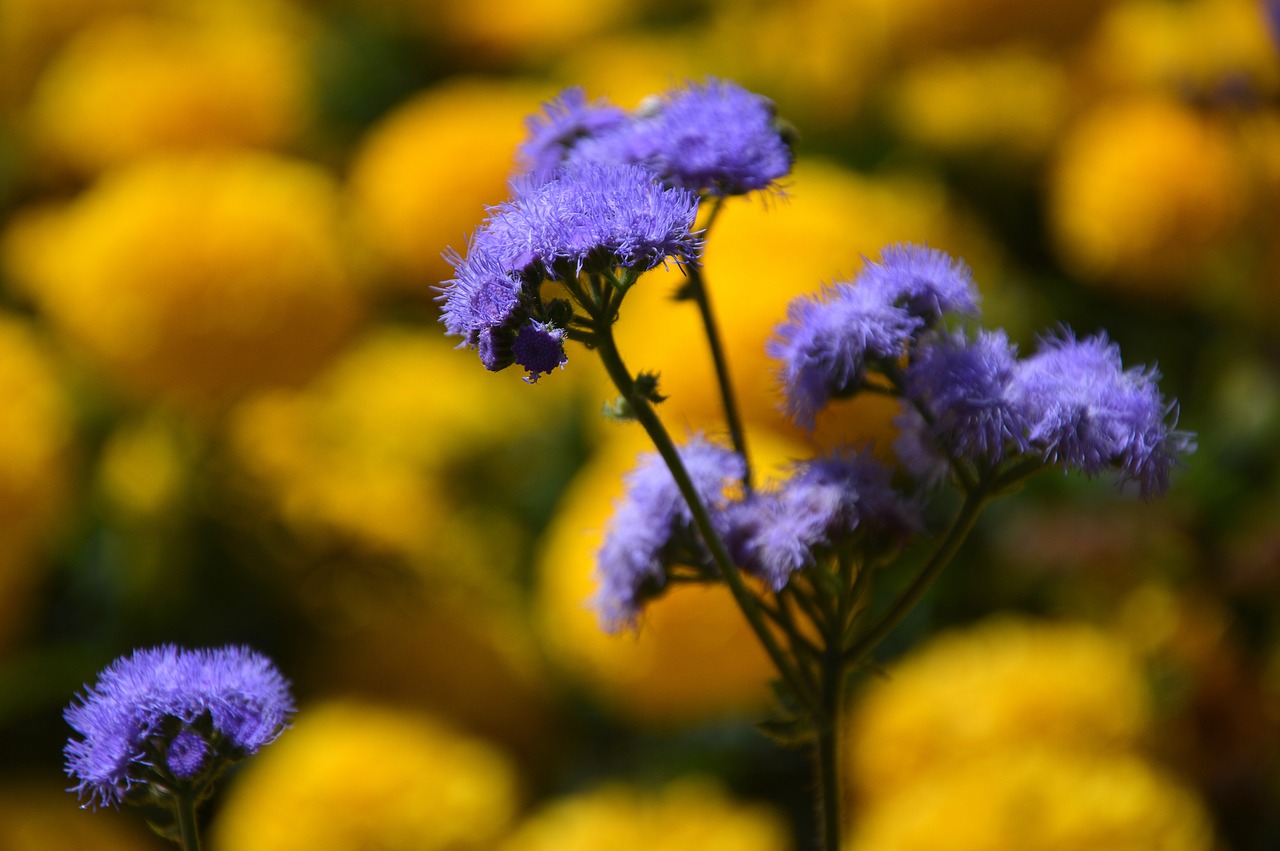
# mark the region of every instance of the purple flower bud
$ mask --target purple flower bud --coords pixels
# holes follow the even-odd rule
[[[541,374],[549,374],[556,368],[562,368],[567,361],[564,347],[565,331],[538,321],[532,321],[518,330],[511,348],[515,362],[524,367],[528,372],[525,380],[535,384]]]

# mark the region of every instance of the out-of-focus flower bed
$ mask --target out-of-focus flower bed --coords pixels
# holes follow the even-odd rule
[[[248,643],[268,653],[297,686],[296,729],[232,777],[208,811],[213,849],[799,849],[813,845],[807,755],[774,745],[752,727],[769,698],[766,662],[724,591],[681,588],[653,605],[636,633],[604,634],[587,608],[593,555],[643,435],[600,416],[608,379],[582,361],[529,387],[512,371],[488,374],[442,333],[434,297],[454,249],[506,193],[525,117],[568,84],[628,108],[677,82],[723,76],[771,98],[801,140],[785,192],[726,205],[704,263],[757,462],[767,469],[818,445],[891,445],[893,410],[862,402],[828,410],[810,435],[786,420],[764,347],[790,298],[852,273],[889,241],[921,241],[967,259],[984,285],[983,311],[1027,349],[1050,320],[1109,333],[1135,362],[1157,363],[1200,447],[1158,504],[1131,504],[1105,483],[1043,477],[991,512],[932,595],[883,649],[849,717],[849,848],[1016,849],[1087,847],[1266,850],[1280,845],[1280,38],[1280,13],[1258,0],[804,0],[552,0],[0,0],[0,849],[160,848],[134,821],[81,813],[62,773],[63,706],[109,660],[142,645]],[[663,415],[677,433],[723,429],[693,310],[671,303],[675,268],[629,296],[617,335],[629,362],[662,373]]]

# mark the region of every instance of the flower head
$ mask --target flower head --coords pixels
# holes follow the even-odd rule
[[[705,559],[700,541],[694,535],[692,514],[669,469],[657,453],[644,454],[636,468],[626,476],[626,494],[617,506],[597,560],[597,576],[600,585],[594,603],[606,628],[615,629],[636,617],[644,598],[665,585],[665,568],[670,564]],[[697,436],[678,451],[701,501],[712,510],[714,520],[725,530],[727,519],[722,511],[726,490],[740,483],[746,472],[745,460],[739,454]]]
[[[841,282],[825,289],[821,295],[797,298],[789,305],[787,321],[780,325],[768,346],[769,355],[781,361],[780,376],[786,397],[786,410],[800,425],[812,429],[817,415],[831,399],[854,394],[863,382],[869,365],[878,360],[895,361],[905,354],[910,341],[948,312],[971,313],[976,310],[976,296],[967,266],[941,252],[919,246],[897,245],[884,248],[881,263],[868,263],[853,283]]]
[[[1194,449],[1193,435],[1173,429],[1168,421],[1176,406],[1164,401],[1156,382],[1159,375],[1152,369],[1124,369],[1118,347],[1102,335],[1081,339],[1066,333],[1046,340],[1039,352],[1021,363],[1010,391],[1028,421],[1028,441],[1048,461],[1092,475],[1109,468],[1118,470],[1123,480],[1137,480],[1144,498],[1167,490],[1169,469],[1181,457]]]
[[[919,415],[902,417],[897,422],[903,431],[920,430],[915,440],[904,440],[899,446],[914,445],[981,463],[1000,463],[1010,448],[1024,448],[1026,425],[1022,408],[1014,403],[1009,391],[1017,368],[1016,350],[1003,331],[981,331],[971,340],[960,334],[939,336],[929,344],[920,347],[906,372],[906,392],[911,401],[922,406],[931,415],[929,424]]]
[[[575,86],[564,90],[554,99],[544,104],[542,114],[528,117],[525,122],[528,134],[518,150],[518,157],[525,173],[536,182],[550,178],[569,156],[574,146],[584,138],[590,138],[618,127],[628,119],[625,110],[602,101],[588,102],[582,87]]]
[[[773,102],[729,82],[714,79],[663,94],[641,108],[630,120],[584,141],[574,155],[578,159],[636,163],[649,169],[669,185],[711,195],[739,195],[768,188],[790,172],[794,155],[777,121]]]
[[[167,645],[138,651],[114,661],[100,675],[96,684],[64,711],[64,717],[81,738],[71,738],[65,748],[67,774],[78,780],[75,790],[91,804],[116,804],[125,799],[134,786],[163,778],[165,773],[184,780],[206,771],[215,772],[227,763],[258,751],[281,733],[294,709],[287,682],[267,658],[243,646],[191,651]]]

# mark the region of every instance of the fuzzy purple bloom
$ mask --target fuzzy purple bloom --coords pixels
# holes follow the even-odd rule
[[[789,304],[787,321],[780,325],[768,345],[768,354],[782,363],[779,374],[785,395],[787,412],[801,427],[813,428],[817,414],[832,400],[856,393],[864,382],[868,365],[877,360],[896,361],[906,354],[909,343],[946,313],[973,313],[976,309],[976,292],[966,266],[943,253],[920,246],[887,246],[879,263],[868,262],[853,283],[841,282],[827,288],[817,297],[799,297]]]
[[[713,79],[701,84],[691,84],[654,98],[635,113],[630,121],[584,139],[571,158],[586,161],[635,163],[652,171],[668,184],[702,194],[725,196],[745,194],[770,187],[791,171],[794,155],[779,125],[772,101],[729,82]]]
[[[895,547],[923,527],[917,510],[892,488],[889,470],[867,453],[839,452],[796,465],[790,478],[775,487],[755,493],[729,510],[730,530],[727,536],[735,559],[746,570],[764,579],[775,592],[781,589],[795,572],[816,566],[818,553],[852,540],[855,534],[861,532],[866,543],[878,549]]]
[[[527,369],[526,382],[535,383],[540,375],[551,373],[554,369],[563,367],[567,360],[564,348],[565,331],[545,323],[534,320],[519,329],[511,346],[514,362]]]
[[[525,121],[528,135],[517,151],[522,172],[534,182],[541,182],[550,178],[567,160],[572,150],[580,141],[600,135],[618,127],[628,121],[627,111],[603,101],[589,102],[582,88],[575,86],[564,90],[555,99],[543,104],[542,114],[528,117]]]
[[[948,457],[958,457],[989,466],[1002,462],[1010,451],[1024,451],[1027,426],[1023,410],[1009,394],[1018,368],[1016,350],[1003,331],[981,331],[972,340],[960,334],[938,335],[919,347],[904,376],[907,398],[929,414],[930,424],[919,414],[898,419],[900,430],[916,428],[924,431],[913,444],[929,446]],[[913,445],[912,441],[903,440],[901,446]]]
[[[646,452],[625,479],[625,496],[618,502],[597,559],[596,577],[600,587],[592,601],[604,628],[612,632],[634,622],[645,600],[665,586],[665,571],[681,549],[700,550],[703,545],[696,539],[691,511],[659,454]],[[733,451],[696,436],[678,451],[699,496],[721,528],[719,532],[727,531],[727,519],[722,512],[726,505],[726,491],[740,485],[747,471],[744,459]]]
[[[99,676],[98,681],[65,710],[64,717],[80,738],[70,738],[65,748],[67,774],[78,781],[74,789],[89,805],[116,805],[135,787],[160,778],[161,764],[176,778],[189,778],[216,763],[222,764],[256,752],[280,735],[294,709],[287,682],[267,658],[243,646],[191,651],[167,645],[138,651],[114,661]]]
[[[1010,392],[1029,423],[1027,438],[1032,448],[1043,453],[1046,461],[1093,475],[1106,469],[1117,469],[1123,481],[1138,481],[1143,498],[1165,492],[1170,469],[1182,456],[1194,450],[1193,435],[1173,429],[1169,421],[1176,407],[1164,400],[1157,385],[1158,375],[1153,369],[1124,369],[1118,348],[1103,335],[1082,339],[1066,334],[1045,340],[1039,352],[1021,363]]]

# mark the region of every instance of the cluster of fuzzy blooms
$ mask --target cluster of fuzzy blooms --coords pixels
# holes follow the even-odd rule
[[[584,276],[606,279],[621,294],[638,275],[670,260],[682,265],[699,263],[703,244],[694,224],[701,198],[763,191],[791,170],[792,154],[785,129],[778,124],[771,101],[726,82],[716,80],[671,91],[631,113],[604,102],[589,102],[579,88],[568,89],[527,122],[529,134],[519,153],[523,171],[513,179],[513,197],[489,211],[489,216],[471,238],[466,255],[446,254],[456,274],[442,289],[442,319],[447,331],[478,351],[485,368],[496,371],[518,363],[531,382],[567,362],[563,345],[574,323],[574,303],[563,298],[543,299],[542,284],[548,280],[566,283],[570,298],[577,301],[573,284]]]
[[[867,262],[858,277],[794,301],[770,343],[791,418],[808,429],[831,401],[866,391],[901,399],[897,449],[902,468],[897,475],[867,452],[845,450],[797,464],[786,481],[750,489],[745,458],[698,435],[679,452],[723,547],[740,568],[779,592],[797,575],[838,555],[872,563],[887,558],[925,528],[920,508],[925,489],[949,479],[971,494],[994,495],[1035,470],[1055,466],[1092,475],[1111,470],[1138,484],[1144,497],[1165,491],[1171,466],[1194,446],[1191,435],[1172,428],[1175,406],[1162,399],[1154,369],[1125,369],[1116,347],[1102,335],[1080,339],[1066,331],[1044,338],[1035,354],[1023,359],[1003,332],[976,329],[977,292],[966,264],[927,246],[898,245],[885,248],[879,262]],[[639,275],[670,260],[689,270],[699,264],[703,244],[694,224],[700,200],[773,189],[793,164],[789,135],[766,98],[715,80],[666,93],[631,113],[569,89],[530,120],[513,198],[493,209],[471,240],[466,256],[448,255],[457,275],[442,287],[442,322],[493,371],[519,363],[530,382],[566,363],[565,340],[596,344]],[[719,574],[671,473],[656,454],[632,472],[599,556],[596,607],[607,629],[633,623],[644,605],[675,577],[714,582]],[[568,297],[544,299],[544,283],[559,282]]]
[[[926,489],[950,479],[969,492],[982,488],[992,491],[1037,469],[1057,467],[1090,475],[1112,470],[1123,481],[1136,481],[1144,498],[1165,491],[1171,466],[1194,448],[1192,434],[1174,429],[1175,406],[1162,398],[1154,369],[1123,367],[1118,348],[1101,335],[1080,339],[1066,331],[1043,339],[1036,353],[1022,359],[1004,332],[970,328],[978,306],[969,267],[942,252],[917,245],[886,247],[879,262],[868,262],[855,280],[832,285],[816,296],[796,298],[768,347],[777,362],[788,413],[807,428],[832,401],[866,391],[893,394],[902,404],[895,447],[904,476],[898,475],[867,452],[844,450],[796,464],[788,479],[751,492],[744,487],[745,463],[740,454],[698,436],[679,451],[713,524],[738,566],[778,592],[795,576],[841,551],[873,565],[925,529],[921,509]],[[598,558],[599,591],[595,603],[605,627],[614,628],[633,622],[644,604],[682,570],[710,580],[716,572],[670,473],[657,454],[644,457],[631,475]]]
[[[165,645],[119,658],[101,672],[96,684],[65,710],[64,717],[80,738],[71,738],[65,748],[67,774],[78,782],[74,789],[88,805],[154,802],[155,797],[185,792],[201,794],[228,765],[258,751],[281,735],[295,709],[287,682],[268,658],[246,647],[191,650]]]

